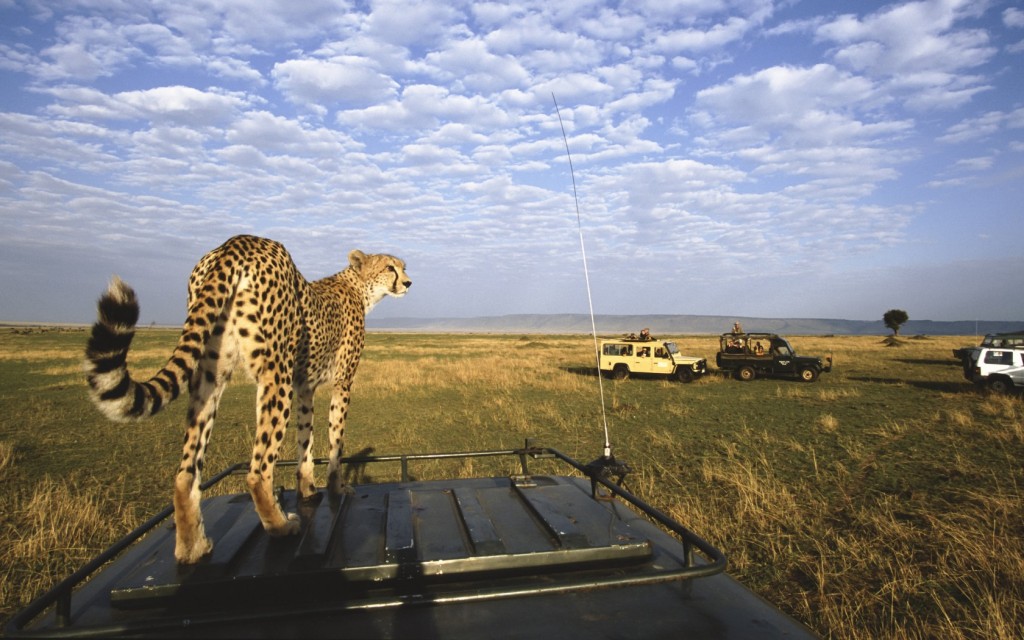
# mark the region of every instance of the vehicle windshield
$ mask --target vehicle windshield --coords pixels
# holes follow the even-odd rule
[[[774,342],[773,347],[774,351],[779,355],[788,356],[792,356],[794,352],[793,349],[786,339],[782,338],[779,338]]]
[[[676,354],[680,352],[674,342],[665,342],[664,345],[667,350],[669,354]]]

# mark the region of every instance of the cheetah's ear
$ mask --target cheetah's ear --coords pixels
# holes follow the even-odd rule
[[[360,271],[362,268],[365,257],[366,257],[364,253],[357,249],[355,249],[350,252],[349,257],[349,262],[352,268],[357,271]]]

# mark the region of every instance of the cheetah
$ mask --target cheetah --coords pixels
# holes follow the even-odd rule
[[[336,495],[347,490],[340,467],[351,388],[364,344],[366,313],[386,296],[403,297],[411,285],[402,260],[390,255],[350,251],[348,268],[334,275],[310,283],[305,280],[282,244],[268,239],[240,234],[204,256],[191,273],[188,289],[188,313],[176,346],[165,366],[146,381],[133,380],[125,363],[140,311],[134,291],[116,276],[98,302],[98,316],[86,348],[86,372],[92,400],[106,416],[116,421],[138,420],[157,413],[187,387],[190,396],[182,457],[175,476],[173,495],[176,532],[175,559],[181,564],[193,564],[212,551],[213,543],[206,537],[200,507],[203,461],[221,396],[235,368],[243,364],[256,383],[257,426],[246,482],[263,527],[272,537],[297,533],[300,525],[296,514],[284,513],[273,493],[273,472],[295,399],[298,454],[297,491],[303,500],[318,494],[313,475],[312,430],[314,392],[321,383],[333,385],[329,414],[329,444],[328,490]]]

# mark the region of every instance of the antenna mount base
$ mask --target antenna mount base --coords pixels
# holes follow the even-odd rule
[[[587,464],[584,468],[591,481],[593,499],[609,500],[613,497],[611,493],[599,489],[599,478],[611,482],[618,486],[622,486],[625,476],[632,470],[626,462],[616,460],[614,456],[609,453]]]

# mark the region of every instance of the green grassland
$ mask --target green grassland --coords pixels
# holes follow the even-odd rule
[[[1020,397],[992,395],[966,382],[950,350],[976,341],[965,337],[916,337],[891,348],[880,336],[790,337],[798,353],[835,356],[836,368],[813,384],[765,378],[745,383],[712,374],[689,385],[655,378],[603,382],[604,401],[614,454],[633,468],[626,485],[727,552],[731,574],[827,638],[1015,638],[1024,624],[1024,410]],[[168,502],[182,438],[185,403],[180,401],[145,423],[115,424],[103,419],[87,400],[81,362],[85,330],[0,330],[0,513],[0,619],[6,617]],[[518,446],[529,436],[587,462],[600,454],[603,440],[600,386],[594,372],[593,340],[587,336],[373,334],[369,336],[354,388],[345,453],[441,452]],[[253,385],[240,373],[224,397],[206,465],[212,471],[249,458],[255,409]],[[175,340],[176,331],[140,330],[129,361],[137,376],[149,375],[164,363]],[[411,470],[416,477],[509,473],[500,462],[479,459],[455,463],[425,463]],[[676,336],[682,352],[714,360],[715,336]],[[317,394],[315,455],[326,456],[327,389]],[[363,480],[394,479],[386,466]],[[277,482],[293,487],[292,473],[281,472]],[[242,481],[224,490],[243,490]]]

